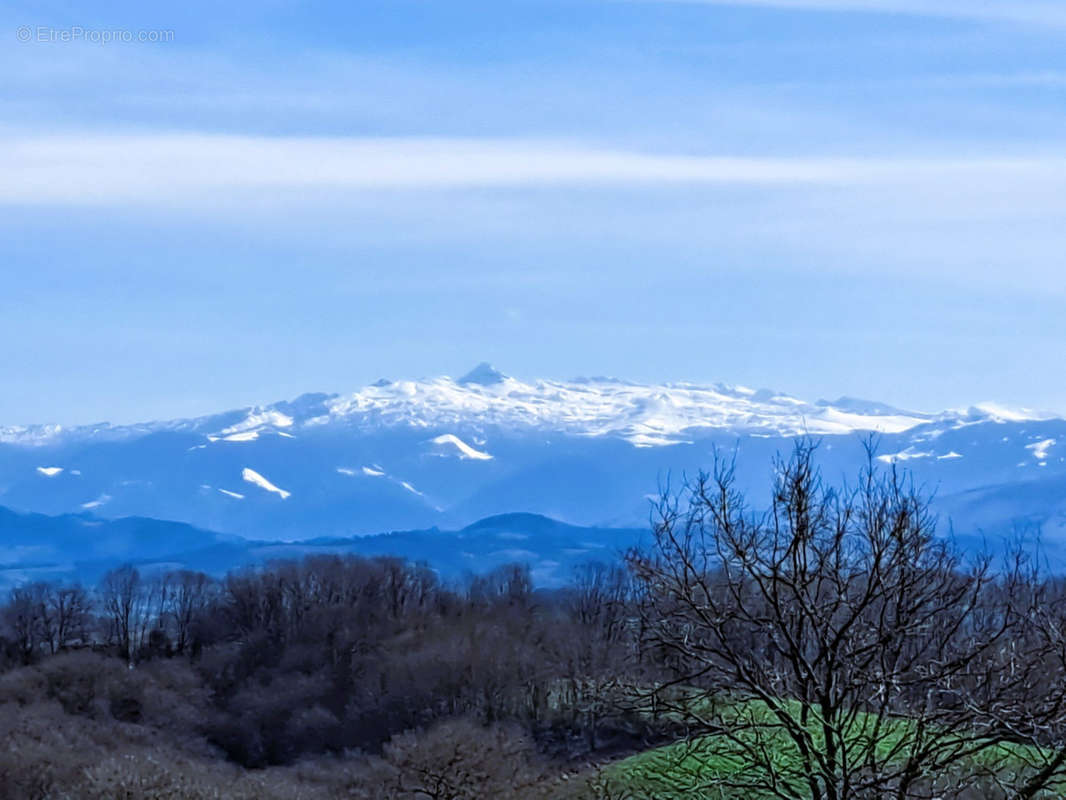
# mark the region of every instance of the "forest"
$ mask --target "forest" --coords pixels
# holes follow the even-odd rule
[[[864,798],[1053,798],[1066,794],[1066,583],[1042,569],[1036,551],[1020,539],[978,554],[960,552],[929,509],[928,495],[901,471],[880,468],[874,456],[853,480],[829,483],[817,469],[817,442],[804,441],[774,464],[769,508],[755,508],[736,486],[729,457],[661,496],[653,511],[651,545],[579,567],[563,590],[539,590],[521,563],[445,584],[429,566],[397,559],[321,556],[245,569],[217,578],[195,572],[114,568],[94,587],[27,582],[10,591],[0,615],[0,798],[571,798],[577,799],[766,798],[837,800]]]

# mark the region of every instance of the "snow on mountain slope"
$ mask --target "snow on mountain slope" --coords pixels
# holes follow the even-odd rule
[[[490,453],[483,452],[469,445],[461,439],[453,434],[442,434],[430,440],[436,446],[434,454],[444,456],[455,456],[462,459],[481,460],[490,460],[494,457]]]
[[[269,492],[277,494],[283,499],[290,497],[291,493],[276,486],[270,481],[256,471],[246,467],[242,471],[242,477],[244,481],[255,485]]]
[[[1050,450],[1056,443],[1056,439],[1045,439],[1032,444],[1026,445],[1026,449],[1033,453],[1033,458],[1039,462],[1046,462]]]
[[[366,430],[388,428],[498,427],[513,431],[542,430],[581,436],[615,436],[638,446],[659,446],[686,442],[707,429],[780,436],[844,434],[859,431],[898,433],[935,421],[952,427],[986,421],[1046,420],[1055,415],[988,404],[934,414],[904,411],[881,404],[849,398],[811,403],[777,392],[720,384],[677,383],[648,385],[607,378],[582,378],[569,381],[541,380],[524,383],[482,363],[458,380],[447,377],[420,380],[380,381],[347,395],[306,395],[296,400],[208,417],[124,426],[98,425],[70,428],[48,425],[0,429],[0,443],[23,445],[47,444],[66,439],[114,440],[158,432],[196,432],[212,445],[254,441],[266,433],[289,438],[330,425],[343,425]],[[467,458],[479,457],[463,450]]]
[[[327,412],[304,423],[309,426],[345,423],[365,428],[397,426],[440,427],[463,424],[521,429],[539,429],[589,436],[617,436],[639,446],[665,445],[688,440],[687,430],[712,428],[745,432],[762,431],[778,435],[843,433],[862,430],[896,433],[930,421],[933,416],[903,412],[870,414],[808,403],[785,395],[720,385],[673,384],[652,386],[607,379],[585,379],[567,382],[546,380],[527,383],[501,375],[493,381],[448,378],[380,383],[328,402]]]
[[[377,382],[347,395],[307,394],[293,400],[197,418],[118,426],[102,424],[68,428],[50,425],[0,429],[0,505],[53,515],[91,509],[109,517],[142,516],[180,520],[207,529],[266,538],[299,538],[434,526],[460,526],[492,514],[527,510],[578,524],[646,525],[649,501],[660,480],[709,467],[715,448],[738,451],[743,485],[763,488],[770,459],[790,448],[793,437],[807,433],[821,437],[824,468],[834,478],[853,474],[864,457],[862,441],[867,433],[878,433],[881,462],[902,465],[942,496],[1028,481],[1066,477],[1066,421],[1053,415],[984,405],[932,414],[900,410],[884,404],[846,397],[810,403],[778,392],[736,386],[683,383],[648,385],[607,378],[521,381],[482,363],[461,378]]]

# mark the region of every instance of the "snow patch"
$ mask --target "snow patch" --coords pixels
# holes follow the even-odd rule
[[[1026,408],[1014,408],[991,402],[982,402],[972,408],[971,412],[975,411],[990,418],[994,421],[1001,422],[1018,422],[1048,420],[1055,415]]]
[[[643,433],[634,433],[626,436],[626,439],[637,448],[646,448],[672,445],[677,444],[691,444],[691,442],[674,438]]]
[[[385,472],[379,468],[375,468],[364,466],[357,470],[352,468],[340,467],[335,470],[340,474],[352,477],[362,475],[372,477],[380,477],[385,475]]]
[[[935,455],[931,452],[925,452],[915,451],[912,447],[905,450],[894,454],[881,455],[877,457],[879,461],[889,464],[924,458],[929,458]]]
[[[278,494],[282,499],[286,499],[291,496],[291,493],[276,486],[271,482],[259,473],[249,468],[245,467],[242,471],[242,477],[245,481],[256,485],[269,492]]]
[[[53,467],[37,467],[36,471],[40,474],[47,477],[53,477],[63,472],[65,468],[51,466]]]
[[[264,410],[251,413],[245,420],[222,430],[221,435],[228,435],[265,427],[277,427],[285,428],[293,426],[293,418],[276,410]]]
[[[1056,439],[1046,439],[1026,446],[1026,449],[1031,451],[1035,460],[1039,462],[1045,462],[1048,456],[1048,452],[1056,443]]]
[[[33,425],[29,426],[0,427],[0,443],[13,444],[24,446],[41,446],[49,443],[68,433],[67,429],[60,425]],[[88,430],[88,428],[75,429],[78,430]]]
[[[257,440],[259,436],[259,431],[254,430],[237,433],[235,433],[222,437],[222,441],[237,442],[244,442]]]
[[[444,448],[449,451],[449,454],[457,456],[461,459],[484,460],[489,460],[494,459],[492,455],[486,452],[480,451],[469,445],[453,434],[443,434],[432,439],[433,443]]]
[[[272,433],[293,439],[292,435],[278,429],[293,427],[294,421],[292,417],[275,409],[254,409],[240,422],[225,428],[220,431],[206,435],[207,440],[212,443],[220,441],[237,442],[247,442],[257,440],[261,434]]]

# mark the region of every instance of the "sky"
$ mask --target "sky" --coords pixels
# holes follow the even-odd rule
[[[351,392],[376,379],[458,375],[484,359],[520,378],[609,375],[641,381],[722,382],[772,388],[808,399],[860,396],[924,411],[989,402],[1066,412],[1066,3],[1031,0],[552,0],[321,2],[64,3],[5,3],[0,16],[0,424],[122,422],[191,416],[318,391]]]

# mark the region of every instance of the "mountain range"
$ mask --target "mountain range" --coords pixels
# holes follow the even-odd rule
[[[91,515],[93,519],[147,518],[185,523],[190,528],[262,542],[352,536],[396,530],[461,530],[481,519],[518,512],[542,515],[575,526],[634,530],[648,525],[649,501],[664,486],[711,464],[715,451],[736,455],[738,480],[758,498],[765,489],[773,455],[788,451],[797,436],[812,435],[820,439],[819,459],[829,479],[854,475],[862,461],[866,438],[875,435],[880,462],[903,465],[935,495],[936,506],[960,537],[1000,536],[1022,527],[1041,536],[1050,549],[1066,543],[1066,420],[1054,414],[984,405],[935,413],[909,411],[853,398],[810,402],[770,390],[720,384],[643,384],[608,378],[520,381],[482,363],[459,379],[382,380],[349,394],[307,394],[291,400],[195,418],[127,425],[0,427],[0,504],[22,514]],[[25,547],[9,540],[0,516],[0,547]]]

